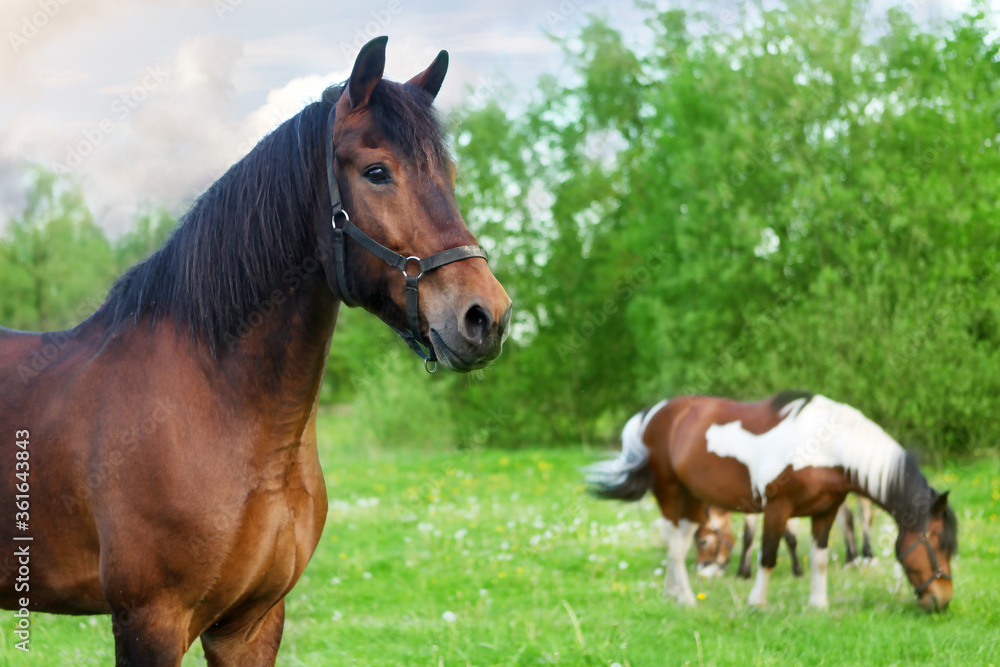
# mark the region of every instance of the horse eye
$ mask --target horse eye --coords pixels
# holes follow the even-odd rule
[[[373,184],[383,184],[389,182],[390,177],[388,169],[380,165],[376,165],[369,168],[364,172],[364,176]]]

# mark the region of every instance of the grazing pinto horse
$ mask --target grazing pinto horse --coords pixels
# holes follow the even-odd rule
[[[202,196],[164,247],[122,277],[98,311],[73,330],[51,335],[0,330],[0,542],[8,559],[17,545],[30,549],[30,589],[15,588],[16,564],[6,563],[0,601],[3,608],[66,614],[111,614],[118,665],[180,665],[182,654],[200,637],[209,665],[273,665],[281,638],[287,594],[300,577],[320,538],[329,502],[317,452],[315,405],[341,300],[369,310],[446,366],[460,371],[481,368],[501,352],[511,304],[461,217],[453,191],[455,174],[431,107],[447,69],[447,53],[404,85],[382,79],[386,39],[380,37],[361,48],[348,83],[332,89],[266,137]],[[30,510],[15,530],[15,497],[30,496]]]
[[[757,578],[749,597],[750,605],[765,605],[769,578],[776,562],[778,547],[790,516],[812,517],[812,581],[810,605],[828,607],[826,579],[829,532],[846,495],[853,492],[870,498],[895,518],[899,531],[895,550],[923,608],[945,610],[952,596],[950,557],[957,551],[957,522],[944,494],[932,489],[912,458],[896,441],[854,408],[815,394],[788,391],[758,403],[744,403],[714,397],[688,396],[668,400],[631,418],[622,432],[622,455],[591,467],[590,486],[598,497],[635,501],[652,489],[664,517],[670,522],[665,590],[683,603],[695,603],[683,562],[708,503],[732,511],[764,514],[764,531]]]
[[[697,553],[696,566],[698,573],[705,578],[722,575],[728,565],[735,542],[732,530],[732,512],[709,506],[706,511],[707,517],[699,527],[694,539]],[[737,576],[748,580],[751,576],[750,555],[756,533],[760,514],[745,514],[742,547]],[[838,519],[844,532],[846,554],[845,565],[851,565],[859,557],[854,531],[854,516],[846,502],[839,508]],[[872,512],[871,502],[869,498],[857,497],[862,512],[863,532],[863,545],[861,557],[871,559],[870,531]],[[792,560],[793,574],[800,577],[803,572],[797,553],[796,522],[794,518],[789,520],[784,536]],[[666,526],[666,519],[659,519]]]

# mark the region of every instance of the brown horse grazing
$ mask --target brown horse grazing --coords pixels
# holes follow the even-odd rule
[[[362,47],[349,80],[273,131],[201,196],[164,247],[124,275],[95,314],[71,331],[47,335],[0,330],[0,540],[4,546],[0,605],[16,613],[111,614],[118,665],[180,665],[183,652],[200,636],[209,665],[273,665],[281,638],[287,594],[298,580],[320,539],[328,504],[316,443],[316,402],[340,302],[349,299],[429,348],[429,356],[458,371],[481,368],[500,353],[512,305],[462,219],[453,193],[455,169],[446,152],[432,106],[447,69],[447,53],[404,85],[383,79],[386,37]]]
[[[735,543],[732,527],[732,512],[707,505],[705,519],[698,528],[694,536],[696,551],[696,572],[703,578],[710,578],[723,575],[728,566]],[[744,577],[743,570],[744,564],[749,568],[749,555],[756,531],[759,515],[747,513],[744,517],[743,550],[737,575],[742,578],[750,578],[749,569]],[[803,570],[797,551],[797,519],[790,518],[783,535],[792,563],[793,576],[802,576]],[[665,519],[660,519],[665,541],[672,530],[671,524]]]
[[[694,538],[697,553],[696,562],[697,573],[704,578],[723,575],[728,565],[735,542],[732,529],[732,512],[708,505],[706,518],[699,527]],[[745,514],[741,553],[736,576],[746,579],[751,577],[750,557],[760,514]],[[856,544],[853,514],[846,503],[840,506],[838,517],[845,539],[845,565],[849,566],[857,562],[859,555]],[[872,556],[870,537],[872,510],[871,499],[858,497],[858,503],[862,513],[863,535],[863,548],[860,556],[869,560]],[[789,520],[783,537],[788,547],[795,576],[801,576],[803,572],[797,553],[796,522],[794,518]],[[666,519],[661,519],[663,523],[667,525]]]
[[[853,492],[870,498],[893,516],[900,528],[895,550],[922,606],[930,610],[945,610],[952,596],[950,557],[957,551],[957,522],[944,494],[932,489],[912,458],[899,444],[857,410],[821,396],[800,392],[786,392],[760,402],[744,403],[714,397],[688,396],[668,400],[631,418],[622,432],[622,453],[618,458],[591,466],[591,490],[600,497],[636,501],[651,489],[670,528],[665,591],[684,603],[695,604],[684,564],[685,556],[708,503],[732,511],[764,514],[764,531],[757,578],[749,597],[750,605],[765,605],[768,582],[776,562],[779,543],[790,516],[811,516],[813,536],[811,606],[827,607],[828,534],[846,495]]]

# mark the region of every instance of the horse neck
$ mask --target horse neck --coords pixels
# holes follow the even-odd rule
[[[247,316],[236,341],[228,341],[233,347],[222,352],[218,361],[224,372],[227,386],[241,394],[248,405],[265,406],[269,417],[277,423],[302,425],[314,408],[322,379],[339,308],[339,302],[332,294],[321,276],[311,276],[297,285],[277,289]]]
[[[851,491],[869,498],[893,517],[900,527],[911,526],[929,509],[934,493],[932,488],[912,457],[908,455],[898,473],[881,496],[875,494],[853,479]]]

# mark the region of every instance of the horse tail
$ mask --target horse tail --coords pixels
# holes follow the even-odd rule
[[[586,469],[589,492],[600,499],[614,499],[633,502],[641,499],[653,487],[653,476],[649,464],[649,451],[642,439],[642,427],[647,410],[633,416],[626,424],[622,432],[622,451],[618,457],[591,465]]]

